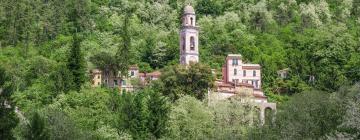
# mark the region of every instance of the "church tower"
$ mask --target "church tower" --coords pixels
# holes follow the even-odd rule
[[[189,5],[188,5],[186,6],[185,6],[181,21],[182,21],[182,24],[180,32],[180,64],[187,65],[188,65],[192,62],[194,63],[198,63],[199,61],[198,36],[199,34],[198,28],[196,25],[196,20],[195,11],[193,7]]]

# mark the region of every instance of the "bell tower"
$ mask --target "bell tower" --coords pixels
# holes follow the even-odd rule
[[[188,5],[186,6],[185,6],[181,21],[182,21],[182,24],[180,32],[180,64],[187,65],[191,63],[198,63],[199,61],[198,39],[199,32],[197,27],[196,24],[196,17],[195,12],[193,7],[189,5]]]

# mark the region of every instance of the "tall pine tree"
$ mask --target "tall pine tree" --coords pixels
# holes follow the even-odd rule
[[[73,30],[72,28],[71,32],[73,35],[73,44],[68,57],[68,61],[67,66],[72,75],[73,81],[72,81],[73,86],[72,90],[80,91],[82,85],[85,83],[86,77],[85,73],[86,73],[84,56],[83,55],[81,51],[80,44],[82,42],[83,36],[85,29],[88,27],[89,19],[90,7],[89,9],[90,1],[88,0],[76,0],[78,1],[73,1],[69,3],[72,8],[69,17],[71,23],[72,21],[73,25]]]
[[[162,137],[166,132],[166,126],[167,122],[169,119],[170,105],[168,99],[164,96],[162,96],[160,92],[154,91],[152,90],[148,90],[149,98],[148,102],[147,102],[149,114],[148,119],[148,129],[153,136],[158,139]]]
[[[68,61],[67,66],[72,76],[72,78],[73,90],[80,91],[81,87],[85,81],[86,80],[85,73],[85,61],[83,55],[81,51],[80,44],[81,41],[77,35],[75,34],[73,38],[73,44],[68,57]]]

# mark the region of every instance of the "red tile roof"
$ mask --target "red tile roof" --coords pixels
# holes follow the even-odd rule
[[[255,70],[261,69],[261,66],[242,66],[242,69],[250,70],[257,69]]]
[[[237,86],[244,87],[248,87],[253,88],[254,86],[250,84],[246,83],[237,83]]]
[[[234,85],[230,83],[226,83],[220,82],[222,83],[217,83],[217,86],[222,87],[234,87]]]
[[[137,65],[131,65],[130,67],[129,65],[129,70],[138,70],[139,69]]]
[[[148,76],[160,76],[161,74],[161,72],[159,71],[155,71],[153,72],[145,74]]]
[[[259,98],[268,98],[266,96],[258,94],[253,94],[254,97]]]

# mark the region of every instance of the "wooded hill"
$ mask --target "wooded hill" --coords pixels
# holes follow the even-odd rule
[[[0,139],[7,139],[118,139],[123,138],[146,139],[151,138],[196,139],[260,139],[266,137],[270,139],[310,139],[351,137],[358,140],[360,135],[359,113],[359,85],[355,85],[360,79],[360,0],[354,0],[167,0],[1,0],[0,5],[0,102]],[[197,23],[200,28],[200,65],[193,66],[196,72],[184,70],[184,77],[208,71],[212,68],[220,72],[226,55],[230,53],[242,54],[246,61],[260,64],[262,68],[263,89],[270,100],[278,103],[280,107],[275,122],[262,126],[247,123],[254,118],[243,112],[254,111],[253,108],[231,101],[217,105],[207,105],[201,92],[192,92],[183,84],[181,77],[174,72],[179,62],[179,37],[180,19],[183,8],[187,4],[194,6],[197,16]],[[166,68],[168,77],[163,78],[136,94],[125,94],[118,96],[113,89],[101,88],[91,89],[87,70],[95,68],[109,68],[124,72],[131,64],[137,64],[142,72]],[[290,69],[288,78],[282,79],[278,77],[277,70]],[[13,112],[16,105],[27,121],[22,120]],[[200,91],[211,86],[211,80],[207,83],[193,90]],[[203,79],[214,79],[209,75],[201,75]],[[219,110],[222,108],[243,108],[236,110]],[[172,80],[174,87],[163,86]],[[171,94],[180,98],[172,98]],[[236,122],[226,122],[232,119]]]

